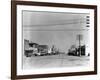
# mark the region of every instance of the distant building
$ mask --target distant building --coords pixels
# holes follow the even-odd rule
[[[28,50],[29,48],[29,40],[24,39],[24,50]]]
[[[30,48],[31,47],[38,48],[39,44],[35,43],[31,43],[33,42],[29,43]]]
[[[48,45],[39,45],[38,47],[38,51],[41,53],[47,53],[48,51]]]
[[[83,46],[77,47],[71,47],[69,50],[68,55],[77,56],[86,56],[86,48],[84,44]]]
[[[82,47],[81,45],[81,55],[84,56],[86,55],[85,51],[86,53],[86,48],[84,44]]]

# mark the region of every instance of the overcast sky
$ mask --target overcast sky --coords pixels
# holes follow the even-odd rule
[[[24,39],[28,39],[29,40],[40,44],[47,45],[51,46],[54,45],[58,48],[63,51],[66,51],[67,52],[71,45],[76,44],[74,45],[78,45],[78,39],[77,41],[76,37],[78,34],[82,34],[84,38],[83,37],[82,44],[88,44],[89,40],[89,31],[87,26],[86,28],[86,16],[90,14],[83,14],[65,13],[61,13],[45,12],[41,12],[27,11],[23,11],[23,34]]]

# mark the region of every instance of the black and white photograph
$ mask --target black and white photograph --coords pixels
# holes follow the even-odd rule
[[[90,42],[89,44],[90,38],[90,14],[88,13],[81,13],[61,12],[52,12],[34,11],[22,11],[22,20],[23,26],[22,24],[23,30],[23,39],[24,43],[23,45],[24,49],[23,56],[23,61],[22,63],[23,69],[33,69],[38,68],[36,69],[45,68],[58,68],[66,67],[85,66],[89,65],[90,60],[90,56],[91,54],[89,50],[90,48]]]
[[[97,10],[96,6],[91,5],[84,5],[64,4],[57,3],[27,2],[23,2],[18,1],[20,2],[13,3],[12,14],[12,37],[13,41],[12,50],[12,72],[15,74],[12,74],[13,77],[18,79],[27,78],[36,78],[51,77],[68,76],[77,75],[81,75],[96,74],[97,68],[96,69],[97,64],[96,60],[97,56],[97,45],[96,38],[97,40],[96,29],[97,31],[96,24],[96,18],[97,20],[96,11]]]

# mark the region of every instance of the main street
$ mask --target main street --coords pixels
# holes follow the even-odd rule
[[[40,68],[38,69],[43,68],[55,68],[60,67],[58,68],[63,67],[71,67],[80,66],[84,66],[89,65],[89,59],[90,61],[89,56],[79,56],[81,57],[77,56],[69,56],[65,54],[60,54],[58,55],[53,55],[41,56],[37,56],[25,57],[24,55],[23,60],[23,69],[36,69]]]

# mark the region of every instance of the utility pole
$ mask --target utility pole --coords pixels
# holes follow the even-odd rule
[[[81,42],[80,38],[81,40],[81,35],[79,35],[79,57],[81,54],[81,43],[80,40]]]
[[[79,56],[81,56],[81,41],[83,37],[83,35],[82,34],[78,34],[77,37],[77,38],[79,42]]]

